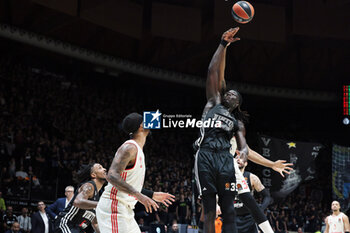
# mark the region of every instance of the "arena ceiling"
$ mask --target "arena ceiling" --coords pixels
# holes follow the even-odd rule
[[[218,44],[220,35],[224,30],[238,25],[231,19],[230,8],[234,1],[216,0],[117,0],[51,0],[0,0],[0,22],[96,51],[148,65],[191,74],[205,76],[209,61]],[[246,25],[242,25],[239,36],[243,39],[228,50],[227,71],[228,77],[240,82],[262,85],[323,90],[336,90],[341,84],[349,82],[350,48],[350,25],[350,17],[347,13],[350,7],[350,2],[346,0],[257,0],[252,2],[256,10],[255,20]]]

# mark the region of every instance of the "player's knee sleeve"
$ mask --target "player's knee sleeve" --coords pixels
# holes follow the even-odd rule
[[[209,194],[202,196],[202,201],[205,215],[206,213],[212,212],[216,213],[216,195],[214,192],[213,194]]]
[[[242,193],[244,194],[239,194],[239,198],[243,203],[249,210],[253,217],[256,223],[259,224],[267,220],[267,219],[263,212],[260,208],[257,203],[253,197],[250,193]]]
[[[221,210],[223,221],[222,232],[225,233],[237,233],[236,220],[236,212],[232,203],[234,202],[234,196],[232,195],[226,195],[219,197],[219,203]]]
[[[221,210],[224,223],[234,223],[235,221],[236,216],[236,212],[232,203],[234,202],[234,200],[233,196],[230,195],[229,197],[228,195],[226,196],[221,197],[221,201],[219,198],[219,203]]]

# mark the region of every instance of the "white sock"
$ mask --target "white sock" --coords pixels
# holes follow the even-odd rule
[[[274,233],[273,229],[272,229],[270,224],[267,219],[266,221],[258,225],[263,232],[266,233]]]

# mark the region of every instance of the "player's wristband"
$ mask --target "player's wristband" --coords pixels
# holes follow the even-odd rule
[[[141,193],[145,195],[150,198],[154,197],[153,196],[153,194],[154,192],[150,190],[144,189],[142,189]]]
[[[222,46],[226,48],[229,43],[229,42],[223,39],[222,39],[220,43],[222,45],[224,45]]]

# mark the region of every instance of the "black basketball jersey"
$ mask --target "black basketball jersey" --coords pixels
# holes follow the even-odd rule
[[[233,114],[228,111],[228,109],[221,104],[218,104],[208,111],[208,113],[204,116],[202,120],[207,121],[205,120],[220,121],[221,123],[221,127],[210,127],[201,129],[201,137],[197,142],[200,146],[200,148],[207,148],[217,150],[229,150],[231,146],[230,141],[234,135],[238,128],[238,123]]]
[[[234,207],[236,211],[237,215],[243,215],[250,214],[250,212],[248,208],[244,206],[242,202],[239,199],[238,195],[236,195],[234,202]],[[250,172],[245,171],[243,174],[244,177],[247,182],[249,188],[251,192],[251,195],[253,195],[254,191],[252,189],[250,177]]]
[[[74,225],[79,228],[84,229],[88,227],[91,223],[95,217],[95,210],[93,209],[86,210],[78,208],[73,205],[75,199],[78,194],[78,188],[73,197],[66,208],[63,211],[59,213],[58,218],[59,222],[64,222],[70,225]],[[93,185],[94,189],[94,194],[93,198],[89,198],[89,200],[96,201],[100,200],[99,199],[99,193],[97,189],[96,185],[94,181],[89,181],[85,183],[90,183]],[[66,221],[61,221],[62,219]]]

